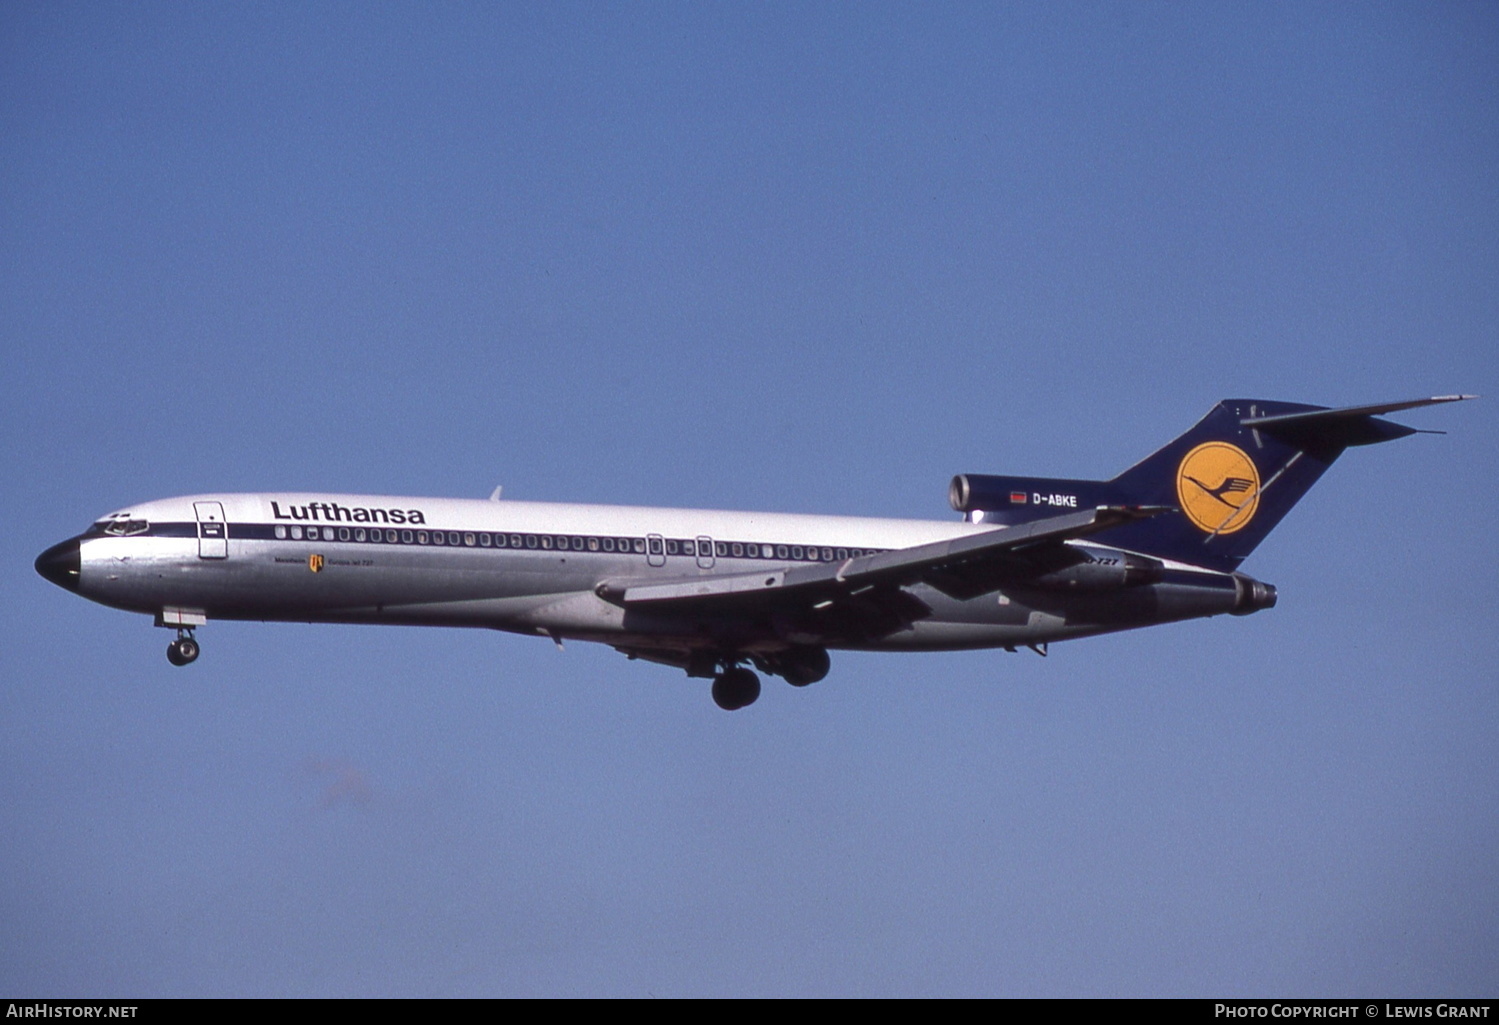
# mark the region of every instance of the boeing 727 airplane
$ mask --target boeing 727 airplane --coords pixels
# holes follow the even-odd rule
[[[199,657],[195,629],[212,619],[478,627],[609,644],[628,656],[675,666],[712,682],[713,699],[725,710],[749,706],[761,693],[755,668],[804,687],[829,673],[829,649],[909,651],[1028,647],[1044,654],[1050,642],[1224,613],[1244,615],[1274,606],[1276,589],[1237,571],[1242,561],[1345,449],[1418,433],[1379,415],[1471,397],[1458,395],[1339,409],[1263,400],[1225,400],[1186,433],[1111,481],[964,475],[952,479],[949,497],[962,522],[310,493],[212,494],[152,501],[114,512],[38,556],[35,569],[46,579],[101,604],[154,616],[156,625],[176,630],[167,659],[180,667]]]

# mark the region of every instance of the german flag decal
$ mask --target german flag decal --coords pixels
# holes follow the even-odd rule
[[[318,573],[323,569],[325,560],[323,554],[312,554],[308,556],[308,567],[311,572]]]

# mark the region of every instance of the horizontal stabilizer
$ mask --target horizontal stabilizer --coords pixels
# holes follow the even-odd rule
[[[1328,451],[1389,441],[1418,433],[1416,429],[1376,418],[1381,414],[1445,403],[1478,398],[1473,395],[1451,395],[1372,405],[1334,409],[1318,409],[1264,416],[1252,416],[1239,420],[1242,426],[1267,433],[1302,448]]]

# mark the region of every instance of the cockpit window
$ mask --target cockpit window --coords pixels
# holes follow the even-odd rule
[[[99,522],[94,525],[96,530],[105,535],[121,537],[143,534],[150,530],[148,521],[141,519],[118,518]]]

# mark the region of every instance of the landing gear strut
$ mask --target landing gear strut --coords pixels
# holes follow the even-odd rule
[[[193,636],[190,629],[178,628],[178,638],[168,645],[167,652],[168,661],[175,666],[185,666],[196,660],[200,653],[200,646]]]
[[[729,667],[714,677],[712,688],[713,698],[720,708],[729,711],[740,709],[753,703],[760,696],[761,688],[758,676],[750,669],[739,667]]]

